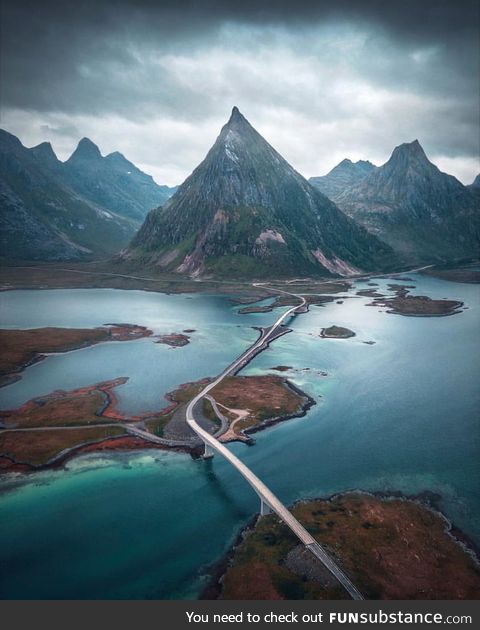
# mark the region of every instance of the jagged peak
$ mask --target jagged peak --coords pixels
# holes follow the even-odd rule
[[[340,172],[347,171],[357,172],[361,171],[363,172],[369,169],[373,170],[376,168],[374,164],[367,160],[359,160],[355,162],[348,158],[344,158],[344,159],[329,171],[327,175],[335,174]]]
[[[231,115],[229,120],[227,124],[233,122],[241,120],[246,120],[242,114],[241,113],[237,106],[234,106],[232,109]]]
[[[53,160],[56,162],[59,160],[50,142],[45,141],[35,146],[30,149],[34,154],[37,157],[44,159]]]
[[[97,159],[102,157],[99,149],[97,145],[88,138],[84,136],[80,141],[77,146],[77,147],[70,157],[68,162],[78,159]]]
[[[392,157],[399,155],[419,157],[423,158],[428,161],[428,159],[421,145],[417,138],[411,142],[402,144],[397,146],[392,153]]]
[[[239,107],[234,106],[232,110],[231,115],[229,119],[222,129],[220,136],[221,137],[228,135],[228,131],[233,131],[241,134],[254,129],[243,115],[238,108]]]

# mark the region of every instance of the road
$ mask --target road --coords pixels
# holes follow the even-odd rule
[[[191,428],[204,442],[206,455],[212,455],[214,450],[224,456],[242,475],[258,495],[261,501],[261,513],[263,514],[270,510],[274,511],[314,556],[320,560],[323,564],[335,577],[354,600],[362,600],[363,596],[326,551],[300,523],[274,494],[245,464],[220,442],[201,427],[196,421],[194,415],[195,406],[215,387],[226,377],[236,373],[258,353],[265,349],[271,341],[281,334],[279,330],[283,323],[296,312],[305,312],[307,305],[306,299],[302,296],[272,287],[266,287],[264,283],[252,283],[252,286],[266,289],[275,293],[283,293],[298,299],[300,303],[290,308],[278,318],[271,327],[263,330],[261,336],[251,347],[229,366],[212,382],[199,392],[189,404],[186,411],[186,421]],[[114,276],[146,281],[155,281],[156,279],[133,275],[57,268],[57,271],[65,271],[95,275]],[[160,443],[165,441],[131,425],[123,425],[129,433]],[[389,274],[390,277],[421,271],[433,265],[428,265],[415,269]],[[350,278],[354,281],[383,276],[369,274]],[[323,282],[326,283],[338,282],[339,279],[323,281]],[[60,427],[66,429],[75,427]]]
[[[213,381],[207,385],[194,397],[187,407],[186,412],[186,421],[191,428],[204,442],[206,456],[212,455],[215,450],[234,466],[252,487],[261,500],[261,513],[265,514],[270,510],[274,511],[279,517],[291,530],[311,553],[315,555],[334,576],[354,600],[363,600],[362,595],[340,568],[328,554],[276,496],[245,464],[220,442],[201,427],[195,420],[194,413],[196,405],[214,388],[226,377],[236,373],[239,367],[252,358],[262,349],[268,346],[269,341],[276,337],[278,328],[298,309],[306,306],[306,299],[300,296],[276,289],[274,291],[285,293],[300,300],[300,304],[295,305],[282,314],[270,328],[264,330],[258,341],[229,366]]]

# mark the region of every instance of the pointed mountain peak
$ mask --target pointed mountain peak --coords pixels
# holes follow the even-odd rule
[[[243,116],[237,106],[233,106],[231,114],[229,121],[229,123],[238,120],[245,120]]]
[[[222,128],[222,132],[232,130],[239,132],[245,131],[247,129],[253,129],[250,124],[247,120],[235,105],[232,110],[231,115],[226,125]]]
[[[210,163],[215,162],[221,163],[226,159],[232,168],[235,163],[237,167],[246,160],[250,159],[248,156],[253,152],[258,156],[263,153],[264,159],[272,159],[265,156],[276,152],[273,149],[267,142],[254,128],[240,112],[235,106],[227,123],[222,127],[221,131],[209,153],[207,159]],[[279,155],[277,159],[281,159]]]
[[[94,143],[88,138],[85,137],[80,140],[77,147],[69,159],[68,162],[79,160],[87,160],[98,159],[102,157],[98,146]]]
[[[57,163],[59,161],[56,155],[50,142],[43,142],[35,146],[30,149],[33,154],[38,158],[44,161],[53,162]]]

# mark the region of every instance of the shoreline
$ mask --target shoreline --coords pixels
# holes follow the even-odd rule
[[[285,377],[283,384],[305,400],[300,410],[295,413],[276,417],[262,422],[258,425],[241,431],[249,440],[248,435],[254,434],[291,419],[300,418],[305,417],[310,409],[317,404],[315,399],[286,378]],[[239,442],[243,440],[235,440]]]
[[[439,503],[442,499],[441,495],[427,490],[414,494],[407,494],[401,491],[392,490],[386,491],[371,491],[359,489],[354,489],[334,493],[325,497],[312,497],[304,499],[299,499],[288,505],[289,509],[293,509],[297,505],[312,503],[317,501],[330,502],[353,495],[373,497],[384,502],[401,501],[413,503],[432,513],[443,521],[444,525],[443,533],[461,548],[464,553],[470,557],[476,566],[480,569],[480,545],[458,527],[439,507]],[[223,586],[223,580],[229,567],[233,566],[233,561],[237,550],[244,541],[255,529],[262,516],[257,513],[243,525],[225,554],[206,568],[205,575],[209,576],[208,582],[198,595],[198,600],[215,600],[221,597]]]
[[[23,373],[27,368],[45,360],[50,356],[74,352],[104,343],[133,341],[153,336],[153,331],[145,326],[134,324],[126,324],[109,323],[91,328],[45,327],[18,329],[0,328],[0,333],[4,338],[4,344],[10,341],[9,337],[18,337],[20,345],[23,337],[26,346],[23,350],[24,355],[31,355],[26,361],[14,356],[18,349],[15,343],[12,348],[4,349],[4,357],[7,356],[6,367],[3,363],[0,369],[0,388],[11,385],[22,379]],[[58,343],[57,336],[67,337],[62,342]],[[13,357],[8,354],[13,352]]]
[[[118,398],[114,390],[118,386],[126,382],[126,376],[65,392],[57,389],[46,396],[33,398],[14,410],[1,410],[5,413],[19,414],[35,407],[35,402],[40,399],[60,400],[81,395],[85,395],[99,391],[106,397],[102,407],[94,414],[99,418],[103,418],[112,422],[79,425],[78,428],[98,428],[116,426],[126,429],[124,434],[85,441],[63,450],[44,463],[35,464],[19,460],[10,455],[0,453],[0,480],[2,475],[15,472],[25,474],[58,467],[85,452],[97,452],[108,451],[112,452],[157,449],[188,454],[194,459],[201,457],[202,446],[193,445],[187,441],[182,445],[176,440],[169,444],[166,437],[163,444],[128,432],[128,424],[135,425],[156,417],[161,418],[170,414],[184,403],[175,399],[176,392],[187,389],[193,385],[207,383],[210,379],[206,377],[195,382],[182,383],[174,390],[167,392],[163,397],[171,404],[157,412],[147,412],[128,416],[118,410]],[[244,429],[240,433],[245,436],[245,441],[238,437],[227,442],[241,442],[249,446],[256,442],[249,435],[262,431],[287,420],[306,416],[309,410],[317,403],[312,397],[286,378],[279,377],[284,386],[302,398],[303,402],[298,411],[266,420],[256,426]],[[28,429],[32,431],[38,430],[47,431],[68,430],[68,425],[25,427],[3,425],[0,429],[0,434]],[[152,439],[159,437],[152,433]]]

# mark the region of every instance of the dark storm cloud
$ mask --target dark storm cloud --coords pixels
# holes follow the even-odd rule
[[[1,86],[2,123],[31,143],[41,140],[39,133],[47,130],[61,153],[71,149],[78,129],[102,142],[107,150],[121,148],[150,170],[174,178],[187,174],[208,147],[231,105],[239,104],[256,125],[307,176],[325,170],[346,155],[385,159],[394,144],[420,136],[431,154],[451,163],[454,172],[470,177],[478,147],[478,2],[467,0],[406,0],[388,3],[383,0],[288,1],[191,1],[31,2],[6,0],[3,4]]]

